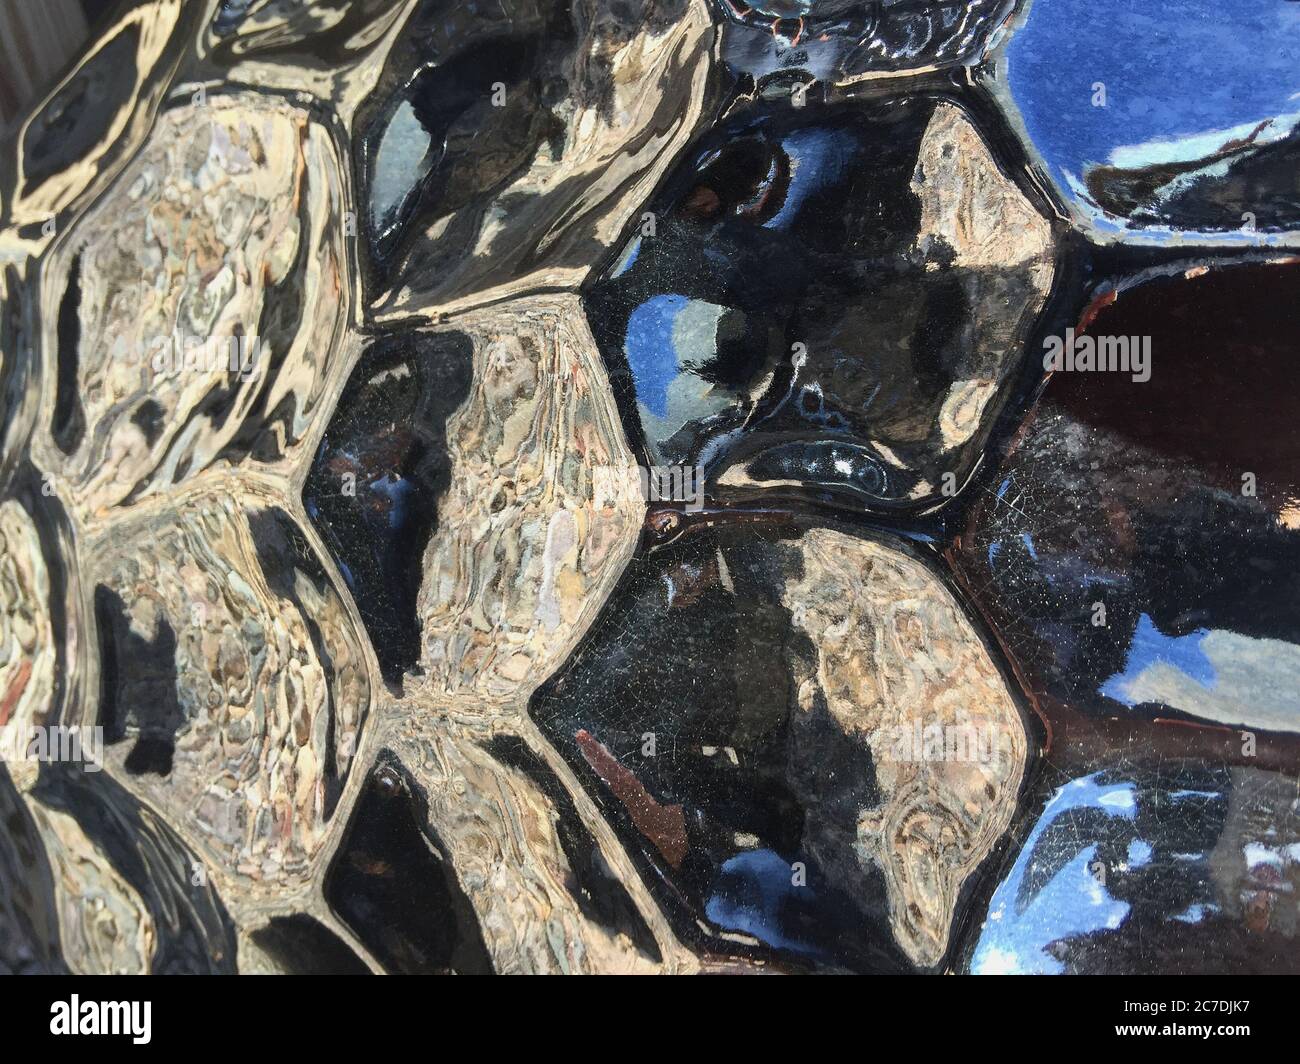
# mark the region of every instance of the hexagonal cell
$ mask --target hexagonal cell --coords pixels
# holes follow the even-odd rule
[[[1003,172],[967,111],[955,100],[917,96],[873,102],[846,101],[798,110],[784,100],[760,101],[738,110],[698,143],[649,207],[644,227],[585,295],[595,334],[608,364],[630,437],[643,443],[648,463],[702,468],[710,494],[735,501],[788,490],[851,509],[917,510],[943,502],[963,486],[1016,382],[1029,337],[1054,275],[1054,240],[1047,219]]]
[[[37,465],[57,477],[64,502],[85,519],[140,501],[214,465],[257,465],[283,474],[296,458],[340,347],[349,290],[343,247],[341,168],[331,136],[304,111],[279,100],[241,95],[168,110],[144,149],[105,197],[78,222],[43,271],[46,308],[41,345],[51,369],[44,385],[52,421],[34,444]]]
[[[112,526],[92,549],[101,677],[98,723],[104,730],[110,770],[161,811],[210,859],[213,876],[234,875],[250,884],[281,888],[302,883],[318,853],[358,746],[371,695],[364,650],[346,608],[302,534],[274,501],[246,490],[238,497],[209,489],[177,501],[175,509],[132,526]],[[139,545],[128,553],[105,549],[128,538]]]
[[[58,691],[71,669],[66,657],[67,637],[58,623],[65,604],[58,602],[59,571],[51,572],[42,544],[41,530],[27,509],[14,498],[0,501],[0,728],[25,729],[57,721]]]
[[[610,247],[705,115],[712,24],[705,0],[659,0],[639,5],[575,5],[554,0],[515,0],[473,8],[450,0],[425,0],[404,25],[374,94],[358,116],[368,244],[381,317],[420,313],[541,289],[578,284]]]
[[[934,571],[919,556],[846,531],[797,523],[784,526],[741,525],[700,531],[636,559],[578,653],[536,694],[529,711],[621,832],[683,937],[711,948],[840,967],[895,971],[939,965],[961,920],[959,896],[1010,822],[1030,752],[1027,727],[974,626]]]
[[[645,505],[628,497],[598,498],[594,486],[601,470],[625,470],[632,465],[602,368],[576,296],[537,296],[460,316],[448,327],[378,340],[369,347],[343,392],[303,491],[307,512],[336,557],[373,641],[387,680],[396,683],[406,671],[423,671],[431,692],[502,702],[526,697],[583,634],[635,545]]]
[[[1171,718],[1293,734],[1300,731],[1300,407],[1293,389],[1292,347],[1272,331],[1286,322],[1299,328],[1300,270],[1293,265],[1242,265],[1153,278],[1102,301],[1077,335],[1095,346],[1133,339],[1129,372],[1066,370],[1052,375],[985,493],[981,493],[949,557],[981,605],[1044,713],[1064,724],[1081,714],[1098,719]]]
[[[638,974],[694,970],[699,964],[678,942],[639,882],[629,860],[583,795],[572,793],[565,766],[525,719],[475,710],[471,699],[453,702],[454,724],[429,704],[400,716],[400,727],[390,730],[326,883],[326,899],[389,970],[449,968],[452,954],[477,965],[485,948],[493,970],[501,974],[581,973]],[[391,840],[399,836],[411,841],[394,852]],[[424,897],[442,897],[446,903],[430,908]],[[437,859],[427,862],[421,855],[426,847]]]
[[[50,491],[50,482],[25,463],[19,467],[0,505],[0,759],[8,762],[9,772],[21,788],[29,785],[36,772],[35,760],[27,756],[32,729],[80,724],[85,686],[93,677],[93,664],[88,660],[86,626],[82,608],[82,578],[71,525],[57,498]]]

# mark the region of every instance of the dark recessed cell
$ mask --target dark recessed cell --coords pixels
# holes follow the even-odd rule
[[[445,424],[468,395],[472,373],[472,348],[469,339],[458,332],[431,336],[416,334],[382,339],[368,347],[343,392],[306,481],[303,494],[306,511],[339,566],[375,648],[385,679],[395,684],[419,659],[419,629],[415,612],[424,548],[437,524],[437,500],[448,484],[450,467]]]
[[[374,92],[358,112],[358,177],[362,191],[366,275],[378,307],[398,306],[410,296],[425,306],[478,296],[499,285],[513,285],[536,270],[542,287],[556,274],[586,273],[607,253],[610,239],[642,201],[637,186],[688,123],[716,98],[712,79],[700,95],[706,61],[700,11],[686,0],[576,6],[562,0],[503,0],[499,3],[467,5],[455,0],[423,0],[404,23]]]
[[[474,912],[459,883],[449,853],[429,827],[425,794],[395,756],[385,750],[365,782],[342,843],[326,877],[325,897],[332,909],[387,971],[394,974],[490,974],[493,969]]]
[[[5,768],[0,765],[0,884],[0,974],[67,974],[61,955],[53,876],[37,827]]]
[[[1081,335],[1150,344],[1144,372],[1081,370],[1055,372],[1002,465],[979,498],[950,557],[1010,651],[1031,691],[1047,712],[1178,718],[1286,732],[1300,732],[1300,508],[1300,404],[1295,395],[1292,336],[1300,326],[1300,270],[1282,265],[1241,265],[1186,277],[1181,274],[1136,285],[1102,308]]]
[[[94,599],[96,627],[99,639],[100,683],[99,724],[104,730],[104,741],[110,745],[132,736],[135,742],[126,760],[126,769],[133,774],[150,773],[166,776],[171,772],[177,731],[185,724],[185,715],[177,696],[177,679],[175,670],[176,634],[166,619],[159,617],[156,634],[149,640],[132,630],[131,617],[118,593],[104,584],[96,587]]]
[[[1259,770],[1176,760],[1112,768],[1075,777],[1047,776],[1032,800],[1023,838],[1009,853],[986,911],[975,923],[966,967],[978,973],[1073,974],[1240,974],[1300,972],[1294,937],[1300,929],[1295,898],[1295,865],[1287,856],[1300,838],[1300,816],[1293,777]]]
[[[820,700],[801,709],[796,667],[816,676],[815,650],[781,599],[787,580],[800,576],[803,562],[797,535],[749,525],[695,533],[634,560],[587,639],[568,664],[534,696],[529,712],[622,833],[681,935],[713,950],[870,971],[895,971],[909,968],[893,944],[879,871],[855,864],[853,844],[861,811],[880,804],[871,752],[858,736],[849,736]],[[818,858],[833,853],[834,867]]]
[[[407,218],[434,205],[441,212],[463,206],[468,194],[478,191],[458,174],[446,155],[459,147],[455,140],[448,144],[449,133],[467,118],[485,123],[492,119],[492,86],[535,62],[539,44],[511,36],[468,47],[445,63],[419,71],[397,102],[378,134],[371,154],[369,220],[376,262],[387,262],[392,256]],[[539,137],[532,127],[537,117],[521,112],[513,114],[517,126],[502,129],[502,155],[494,161],[499,173],[477,166],[471,173],[480,180],[499,182],[527,161],[529,148]],[[464,254],[464,247],[447,246],[437,250],[440,255]]]
[[[24,195],[29,194],[50,177],[76,163],[94,146],[109,136],[111,123],[131,101],[128,94],[133,91],[140,26],[133,24],[125,27],[99,49],[30,121],[23,133]]]
[[[153,974],[233,974],[236,968],[236,938],[233,925],[209,877],[194,874],[202,865],[178,835],[103,771],[88,772],[79,764],[57,762],[42,763],[33,796],[45,805],[69,814],[116,871],[141,896],[152,920],[157,941],[150,969]]]
[[[453,273],[477,240],[481,216],[494,194],[527,165],[539,146],[562,132],[549,107],[565,95],[563,82],[556,83],[575,36],[568,5],[550,0],[518,0],[477,10],[443,0],[425,0],[406,23],[374,98],[373,113],[363,118],[365,179],[368,192],[367,229],[373,270],[382,289],[398,263],[406,259],[402,282],[412,281],[411,270],[422,277]],[[449,214],[455,221],[433,241],[422,239],[419,227]],[[456,214],[477,204],[478,210]]]
[[[959,100],[921,95],[882,102],[850,101],[795,108],[785,99],[759,100],[727,119],[697,142],[648,209],[647,219],[584,297],[630,437],[642,443],[650,464],[703,466],[709,494],[734,498],[779,489],[852,509],[915,510],[939,504],[965,482],[1023,363],[1025,341],[1043,307],[1054,254],[1047,225],[1008,177],[993,173],[990,155],[974,160],[964,131],[981,123]],[[953,247],[970,225],[954,192],[975,179],[999,190],[1001,210],[1020,221],[1025,240],[1002,266],[974,246]],[[954,226],[940,217],[948,201],[961,221]]]
[[[627,890],[607,864],[579,815],[570,796],[548,766],[518,737],[502,735],[493,740],[488,751],[502,764],[521,771],[541,789],[555,807],[557,835],[574,878],[566,886],[586,916],[614,932],[625,934],[645,956],[657,963],[663,959],[658,945]]]
[[[64,453],[71,454],[79,447],[85,431],[85,417],[80,400],[78,379],[80,331],[78,313],[80,298],[80,258],[76,257],[69,268],[67,287],[61,300],[57,325],[57,348],[56,393],[51,432],[56,443]]]
[[[285,974],[371,975],[369,968],[337,935],[314,918],[305,914],[296,914],[291,916],[274,918],[265,926],[254,931],[251,936],[255,944],[272,958]]]

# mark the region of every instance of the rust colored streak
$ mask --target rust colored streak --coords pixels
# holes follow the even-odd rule
[[[603,745],[584,729],[575,732],[575,738],[586,761],[619,800],[627,809],[637,829],[650,840],[673,868],[679,867],[688,850],[682,806],[678,804],[666,806],[659,803],[629,769],[623,766]]]
[[[30,678],[32,670],[30,659],[24,658],[19,663],[17,671],[6,692],[3,701],[0,705],[0,727],[8,723],[14,708],[25,689]]]
[[[1101,312],[1117,302],[1119,295],[1117,290],[1112,289],[1095,298],[1086,308],[1081,315],[1076,326],[1076,331],[1082,333],[1087,331]]]

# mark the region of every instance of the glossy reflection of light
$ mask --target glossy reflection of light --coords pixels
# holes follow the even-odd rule
[[[1125,669],[1101,684],[1100,693],[1130,707],[1142,705],[1164,705],[1213,722],[1291,732],[1300,728],[1300,646],[1284,640],[1254,637],[1223,629],[1200,629],[1181,637],[1161,634],[1145,613],[1140,619],[1130,647]]]
[[[1131,689],[1141,675],[1158,663],[1164,663],[1175,668],[1205,687],[1212,687],[1216,680],[1216,670],[1201,646],[1209,632],[1202,628],[1183,636],[1166,636],[1158,630],[1150,616],[1144,613],[1140,617],[1128,651],[1125,670],[1105,681],[1100,689],[1101,693],[1131,707],[1138,703],[1131,693]]]
[[[1137,5],[1128,0],[1056,0],[1034,5],[1024,26],[1011,38],[1007,52],[1007,73],[1010,89],[1036,145],[1063,169],[1108,161],[1113,150],[1125,144],[1191,136],[1285,113],[1294,106],[1290,99],[1300,86],[1300,5],[1284,0],[1256,0],[1224,4],[1223,0],[1167,0],[1159,5]],[[1106,106],[1092,106],[1094,83],[1106,86]],[[1106,33],[1080,33],[1079,26],[1107,26]],[[1140,54],[1123,42],[1141,42]]]
[[[640,253],[642,243],[642,239],[638,234],[628,245],[610,275],[610,279],[615,279],[623,275],[635,265]]]
[[[972,961],[972,970],[977,974],[1058,974],[1064,972],[1064,965],[1047,951],[1050,946],[1061,939],[1094,931],[1120,927],[1131,906],[1112,897],[1090,867],[1096,856],[1096,844],[1081,845],[1076,855],[1043,887],[1028,897],[1023,897],[1026,875],[1044,855],[1038,853],[1038,845],[1057,818],[1076,810],[1094,809],[1133,821],[1137,812],[1134,784],[1130,783],[1103,784],[1097,773],[1071,782],[1054,792],[1021,851],[1009,876],[1000,884],[993,897]]]
[[[793,886],[791,864],[770,849],[746,851],[725,862],[705,908],[706,916],[719,927],[752,935],[772,947],[802,953],[816,953],[816,949],[808,943],[788,937],[782,928],[788,921],[783,918],[783,909],[792,903],[807,904],[808,886]]]
[[[629,318],[625,339],[625,353],[635,380],[638,401],[657,417],[665,417],[667,412],[668,388],[678,372],[676,353],[673,344],[673,327],[677,314],[690,302],[686,296],[675,294],[660,294],[652,297],[634,309]]]
[[[727,407],[733,399],[692,370],[712,363],[718,355],[718,327],[728,309],[720,305],[675,294],[653,295],[631,313],[625,336],[625,352],[634,377],[641,418],[650,441],[670,439],[683,426]]]
[[[783,229],[792,224],[805,201],[820,188],[836,184],[849,177],[857,145],[853,138],[844,131],[813,128],[794,131],[784,138],[782,145],[790,161],[789,185],[782,208],[763,225],[768,228]]]
[[[411,104],[404,100],[399,104],[381,138],[376,153],[371,193],[372,224],[381,228],[389,225],[414,187],[422,180],[429,167],[428,153],[431,141]]]
[[[1034,4],[1024,25],[1011,37],[1007,50],[1007,84],[1030,137],[1061,192],[1086,211],[1101,228],[1112,232],[1116,224],[1088,202],[1081,178],[1088,166],[1109,163],[1130,165],[1140,158],[1153,162],[1194,152],[1199,142],[1223,144],[1232,138],[1230,130],[1283,116],[1295,109],[1293,96],[1300,86],[1300,5],[1288,0],[1168,0],[1158,5],[1135,4],[1128,0],[1055,0]],[[1093,105],[1098,86],[1105,86],[1105,106]],[[1080,26],[1106,26],[1106,33],[1080,32]],[[1138,51],[1124,42],[1141,42]],[[1236,229],[1235,218],[1224,228]]]

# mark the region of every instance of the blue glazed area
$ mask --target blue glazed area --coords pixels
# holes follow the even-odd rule
[[[1006,52],[1008,85],[1030,138],[1062,194],[1082,206],[1079,180],[1091,164],[1160,162],[1169,152],[1153,142],[1177,142],[1247,127],[1246,134],[1263,120],[1292,116],[1270,128],[1268,137],[1286,134],[1300,106],[1300,5],[1290,0],[1163,0],[1140,4],[1125,0],[1036,0],[1025,21],[1011,39]],[[1173,155],[1196,158],[1210,153],[1192,143]],[[1096,83],[1105,84],[1105,106],[1094,105]],[[1219,147],[1227,138],[1215,136],[1206,143]]]

